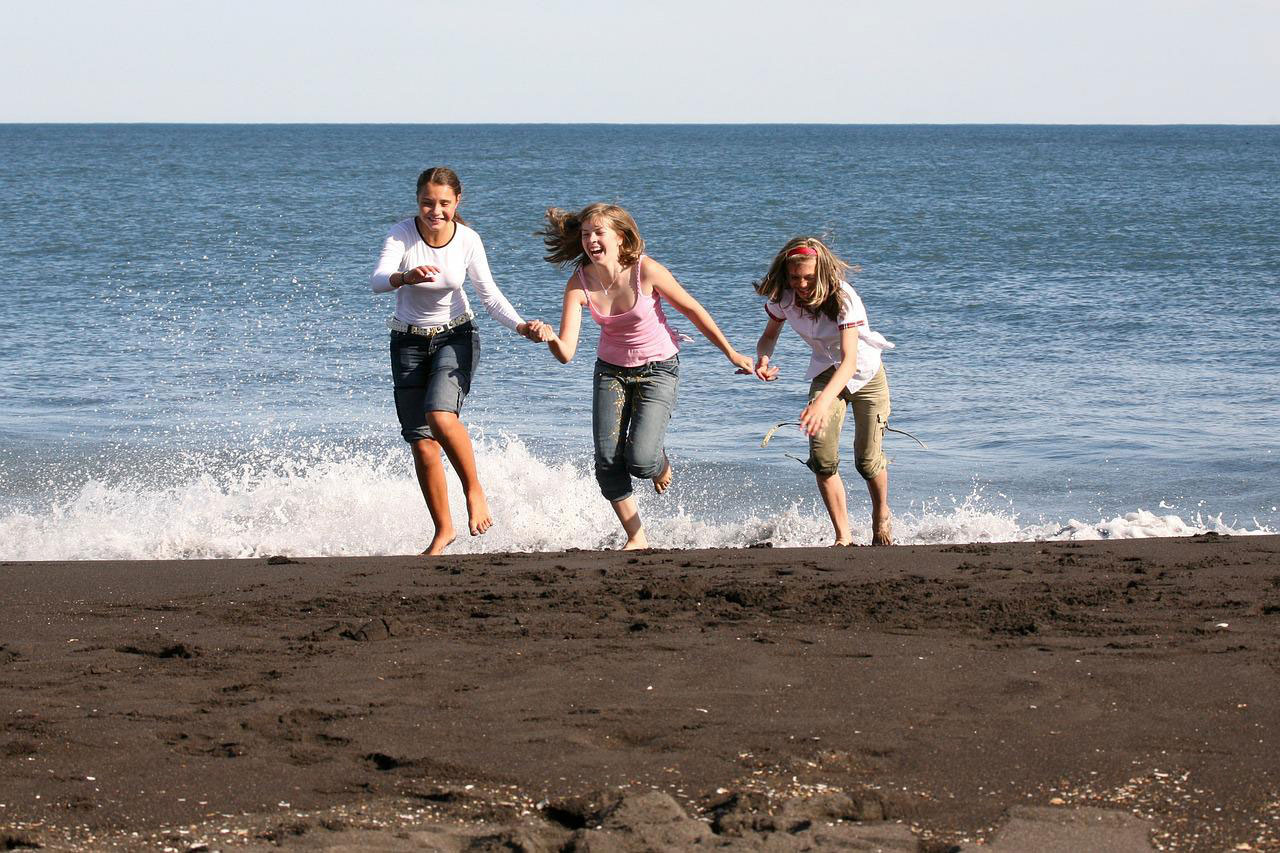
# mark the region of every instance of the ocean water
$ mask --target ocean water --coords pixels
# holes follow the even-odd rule
[[[1277,531],[1280,518],[1280,127],[813,126],[293,126],[0,125],[0,384],[0,559],[65,559],[410,553],[425,546],[431,527],[394,419],[384,323],[394,298],[370,293],[366,282],[387,226],[412,212],[413,180],[426,165],[452,165],[466,184],[462,212],[484,238],[497,281],[525,316],[557,321],[565,273],[542,261],[538,230],[545,208],[614,200],[632,210],[654,255],[707,307],[738,348],[750,354],[765,318],[751,285],[787,237],[815,232],[862,269],[853,280],[877,328],[898,345],[886,358],[896,425],[928,444],[889,434],[891,498],[899,541],[924,543]],[[668,437],[677,483],[663,499],[638,488],[652,543],[667,547],[823,544],[831,535],[810,474],[785,454],[805,454],[800,432],[786,427],[762,450],[763,433],[804,406],[806,348],[786,331],[776,354],[784,378],[768,385],[737,375],[704,339],[685,346],[679,406]],[[615,547],[620,535],[590,472],[590,373],[596,330],[587,323],[578,358],[567,367],[482,315],[483,361],[465,412],[498,525],[485,537],[458,541],[458,552]],[[846,476],[857,536],[868,539],[866,490],[850,467]]]

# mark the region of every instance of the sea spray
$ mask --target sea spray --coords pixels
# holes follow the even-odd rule
[[[90,473],[64,469],[57,476],[72,486],[63,495],[0,509],[0,558],[18,560],[249,558],[281,553],[299,556],[415,554],[424,548],[433,530],[406,449],[401,444],[309,443],[273,450],[255,445],[241,457],[229,451],[184,454],[154,466],[118,465]],[[448,474],[453,520],[459,535],[451,553],[517,552],[616,548],[622,541],[619,525],[584,459],[542,459],[517,437],[504,435],[476,438],[477,460],[496,523],[484,537],[467,536],[465,504],[456,476]],[[715,501],[728,485],[712,469],[677,465],[677,488],[663,498],[653,494],[648,482],[636,481],[636,494],[652,545],[664,548],[746,547],[760,543],[782,548],[830,544],[830,524],[816,497],[789,498],[756,489],[740,490],[733,502]],[[1024,525],[1007,498],[988,500],[976,486],[964,498],[915,502],[896,514],[895,533],[900,544],[1176,536],[1213,530],[1222,533],[1268,533],[1266,526],[1235,527],[1218,517],[1185,521],[1176,515],[1136,511],[1095,522],[1043,520]],[[867,522],[854,510],[855,540],[869,541]]]

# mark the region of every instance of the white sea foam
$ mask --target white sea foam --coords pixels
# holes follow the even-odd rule
[[[431,525],[405,449],[398,447],[377,450],[323,449],[272,455],[258,452],[232,466],[208,458],[186,460],[162,477],[84,477],[68,497],[0,511],[0,558],[15,560],[216,558],[285,554],[300,556],[418,553],[430,539]],[[477,457],[497,524],[484,537],[467,537],[463,499],[455,476],[449,478],[455,525],[461,532],[452,553],[612,548],[621,542],[619,526],[585,462],[548,462],[537,457],[517,438],[479,439]],[[1271,533],[1265,526],[1235,527],[1216,517],[1187,519],[1140,510],[1098,521],[1022,523],[1013,507],[988,501],[977,488],[963,499],[929,501],[897,513],[895,535],[901,545],[1060,539],[1107,539],[1189,535],[1207,531],[1236,534]],[[646,488],[637,491],[651,544],[667,548],[744,547],[761,542],[784,548],[830,543],[830,525],[815,496],[779,500],[773,507],[760,495],[758,505],[737,507],[735,517],[714,517],[715,507],[698,513],[676,497],[656,498]],[[855,522],[855,538],[867,542],[871,531]]]

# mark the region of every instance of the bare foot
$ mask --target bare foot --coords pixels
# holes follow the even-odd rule
[[[837,539],[831,547],[844,547],[851,546],[855,543],[850,539]]]
[[[664,467],[662,472],[652,480],[656,493],[663,494],[670,486],[673,479],[673,470],[669,460],[664,450]]]
[[[892,525],[890,517],[886,517],[879,520],[873,519],[873,528],[872,545],[877,546],[889,546],[893,544]]]
[[[472,536],[484,534],[493,524],[493,520],[490,514],[486,498],[482,490],[477,489],[475,493],[467,495],[467,503],[469,530]]]
[[[649,546],[649,538],[644,534],[644,530],[637,530],[636,534],[628,540],[627,538],[627,543],[622,547],[623,551],[645,551]]]
[[[428,548],[421,555],[428,556],[439,555],[455,540],[455,536],[454,532],[451,528],[444,531],[437,531]]]

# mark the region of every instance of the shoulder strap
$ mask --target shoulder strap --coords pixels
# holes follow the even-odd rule
[[[584,298],[590,311],[595,313],[596,309],[590,298],[585,273],[585,267],[579,266],[576,276],[579,286],[583,293]]]

